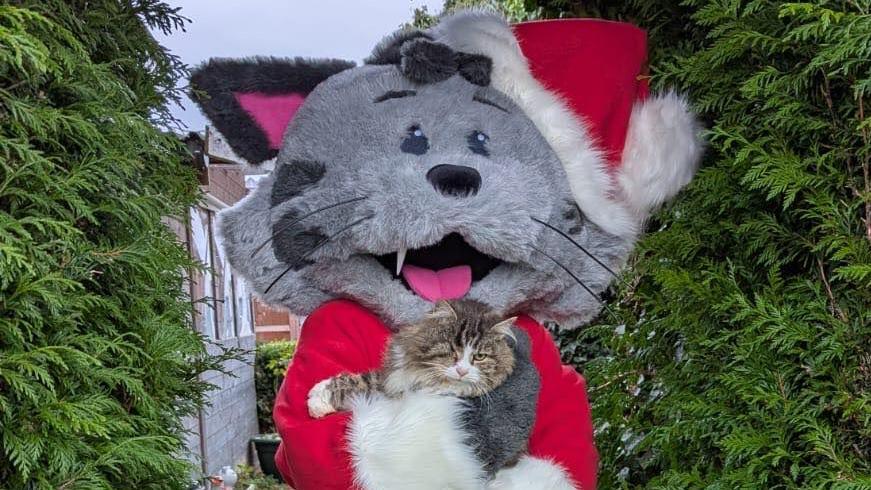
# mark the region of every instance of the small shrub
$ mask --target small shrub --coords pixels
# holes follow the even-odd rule
[[[271,476],[263,474],[252,467],[247,465],[239,465],[236,469],[238,480],[235,487],[245,489],[252,488],[256,490],[289,490],[290,487],[281,483]]]
[[[256,349],[255,362],[255,382],[257,401],[258,420],[261,433],[268,433],[275,432],[275,427],[272,418],[272,411],[276,394],[283,380],[290,361],[294,354],[296,347],[296,341],[274,341],[259,344]]]

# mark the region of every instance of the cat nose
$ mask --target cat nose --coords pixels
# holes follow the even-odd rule
[[[469,370],[468,368],[459,365],[455,368],[458,374],[461,378],[468,374]]]
[[[466,197],[476,195],[480,188],[481,184],[481,177],[478,171],[471,167],[446,164],[441,164],[433,167],[429,170],[426,176],[428,180],[434,188],[444,195],[456,197]]]

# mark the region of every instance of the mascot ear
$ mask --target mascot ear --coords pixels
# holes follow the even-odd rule
[[[217,130],[223,135],[233,151],[253,165],[275,157],[280,149],[285,129],[310,92],[320,83],[331,76],[354,66],[353,62],[338,60],[309,60],[300,58],[290,59],[258,57],[241,59],[228,59],[214,58],[194,69],[191,75],[191,97],[201,108]]]

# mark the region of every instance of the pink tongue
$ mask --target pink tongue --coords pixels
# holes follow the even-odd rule
[[[441,300],[457,299],[462,297],[470,290],[472,278],[471,268],[467,265],[456,266],[437,271],[405,264],[401,272],[407,283],[416,294],[429,301],[434,302]]]

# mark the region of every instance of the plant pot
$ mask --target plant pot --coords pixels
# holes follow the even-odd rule
[[[261,470],[264,474],[274,477],[280,482],[284,482],[275,463],[275,455],[281,440],[277,435],[263,434],[252,439],[255,449]]]

